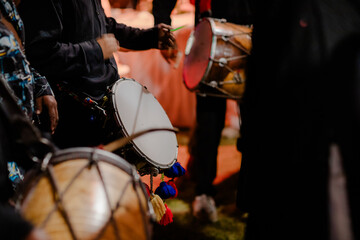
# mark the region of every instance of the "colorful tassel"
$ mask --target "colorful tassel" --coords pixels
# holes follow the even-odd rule
[[[161,222],[160,221],[164,215],[166,211],[166,208],[164,204],[162,199],[157,195],[155,194],[151,194],[150,199],[152,205],[156,216],[156,221],[159,222]]]
[[[165,170],[164,173],[166,177],[172,178],[179,177],[184,175],[186,171],[180,164],[181,163],[176,162],[171,168]]]
[[[173,222],[173,215],[171,211],[168,207],[166,203],[165,205],[166,211],[162,218],[161,219],[159,223],[160,225],[164,226],[168,225],[168,224]]]
[[[174,181],[173,180],[169,180],[168,182],[167,180],[167,184],[172,187],[175,191],[175,193],[173,197],[170,198],[176,198],[178,194],[178,191]]]
[[[173,187],[169,185],[165,182],[161,182],[159,187],[155,190],[155,194],[159,195],[162,199],[166,199],[174,197],[176,193],[176,191]]]

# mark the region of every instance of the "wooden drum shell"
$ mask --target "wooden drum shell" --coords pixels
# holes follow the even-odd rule
[[[52,240],[81,239],[151,239],[152,210],[146,193],[135,168],[124,160],[114,154],[97,149],[87,148],[74,148],[58,152],[51,159],[45,171],[34,171],[26,178],[22,194],[18,201],[22,215],[36,226],[41,228],[49,235]]]

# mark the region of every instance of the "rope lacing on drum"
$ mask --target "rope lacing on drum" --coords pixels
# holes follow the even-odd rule
[[[53,166],[48,164],[50,162],[48,161],[44,161],[46,162],[42,164],[42,167],[46,167],[47,168],[43,171],[46,172],[49,179],[50,184],[53,189],[53,195],[55,204],[52,210],[51,210],[46,218],[41,224],[40,228],[44,228],[44,227],[49,220],[53,213],[57,210],[59,210],[64,219],[72,237],[75,240],[77,240],[77,238],[74,230],[71,224],[70,219],[66,211],[65,207],[63,203],[63,195],[65,194],[75,181],[85,169],[89,167],[92,163],[90,162],[86,164],[76,172],[73,178],[69,181],[68,185],[64,188],[63,192],[60,192],[56,179],[53,172]]]
[[[63,195],[65,191],[62,193],[60,193],[60,190],[56,180],[55,179],[54,175],[53,168],[50,164],[47,168],[47,172],[49,177],[49,180],[54,191],[54,200],[56,203],[55,210],[58,209],[63,217],[69,229],[71,235],[74,240],[78,239],[77,238],[75,234],[75,232],[71,224],[69,216],[66,211],[63,202]],[[49,214],[47,218],[43,223],[43,226],[49,219],[51,214]],[[73,180],[76,178],[74,177],[72,180]],[[69,186],[71,185],[70,183]]]
[[[248,55],[250,55],[250,51],[240,44],[237,43],[231,40],[230,41],[230,37],[236,36],[239,35],[250,35],[249,33],[241,32],[243,33],[239,33],[230,35],[223,35],[222,38],[225,42],[228,42],[232,44],[236,47],[243,51]]]
[[[110,216],[107,222],[103,227],[98,235],[95,239],[100,239],[105,231],[110,222],[111,222],[112,226],[113,226],[116,237],[118,240],[122,239],[120,237],[119,230],[116,224],[116,222],[114,218],[114,214],[118,207],[119,201],[117,204],[114,210],[111,206],[111,204],[109,194],[108,190],[107,190],[102,171],[101,170],[98,163],[97,156],[96,158],[97,155],[94,150],[91,155],[91,156],[90,160],[92,164],[94,164],[99,175],[101,182],[102,185],[105,192],[106,199],[108,206],[110,210]],[[123,194],[125,190],[124,189],[120,196],[125,195]]]
[[[242,33],[235,34],[229,35],[217,35],[215,34],[216,37],[220,37],[219,36],[226,42],[228,42],[232,44],[247,54],[231,57],[225,58],[223,57],[219,59],[215,59],[210,57],[209,60],[219,64],[220,67],[225,67],[228,71],[233,73],[236,81],[228,83],[243,83],[244,80],[242,79],[241,78],[236,71],[228,66],[228,62],[229,62],[245,58],[249,56],[251,54],[249,50],[248,50],[243,46],[242,45],[237,43],[232,40],[229,38],[238,35],[245,35],[243,34],[249,35],[249,33],[242,32]]]
[[[226,69],[234,75],[233,80],[234,81],[225,81],[227,82],[222,81],[216,82],[218,81],[212,81],[208,83],[202,83],[208,86],[216,89],[222,93],[226,95],[230,95],[231,98],[238,98],[238,96],[233,95],[228,92],[225,90],[219,87],[219,85],[221,86],[227,84],[234,84],[238,83],[242,84],[245,80],[241,77],[239,73],[230,67],[229,68],[228,62],[229,62],[245,58],[249,56],[251,54],[250,51],[240,44],[237,43],[230,39],[232,37],[238,35],[250,35],[250,33],[243,32],[229,35],[213,34],[217,37],[221,37],[225,42],[229,42],[230,43],[241,50],[246,53],[243,55],[237,56],[225,58],[226,57],[221,57],[220,59],[216,59],[209,57],[209,60],[219,64],[220,67],[224,67]],[[223,97],[225,97],[220,94],[211,93],[209,94],[203,93],[199,93],[197,94],[204,95],[209,95]]]

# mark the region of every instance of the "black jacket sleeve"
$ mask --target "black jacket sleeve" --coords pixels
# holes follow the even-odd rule
[[[8,206],[6,206],[0,205],[0,219],[1,233],[1,237],[4,239],[25,239],[30,233],[34,228],[29,222],[25,220],[12,208]]]
[[[153,48],[157,48],[158,42],[158,31],[157,27],[146,29],[142,29],[131,27],[121,23],[117,23],[115,19],[111,18],[107,18],[107,33],[113,33],[120,44],[120,46],[128,49],[139,50],[145,50]]]
[[[95,39],[78,43],[66,43],[62,42],[63,26],[60,6],[58,1],[48,0],[33,0],[35,1],[23,0],[18,8],[21,16],[24,22],[26,35],[26,53],[32,65],[40,72],[45,75],[52,75],[57,74],[65,77],[70,76],[82,75],[91,72],[104,62],[101,48]]]

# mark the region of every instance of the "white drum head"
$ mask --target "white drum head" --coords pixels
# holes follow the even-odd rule
[[[118,122],[123,128],[124,134],[128,136],[141,131],[156,128],[173,128],[173,127],[166,113],[160,104],[152,94],[144,87],[133,79],[128,79],[124,78],[117,81],[112,88],[113,94],[113,102],[117,117]],[[134,139],[132,142],[137,151],[146,158],[147,161],[159,168],[169,168],[174,164],[177,158],[178,150],[178,145],[176,135],[174,132],[164,131],[157,131],[148,133]]]

